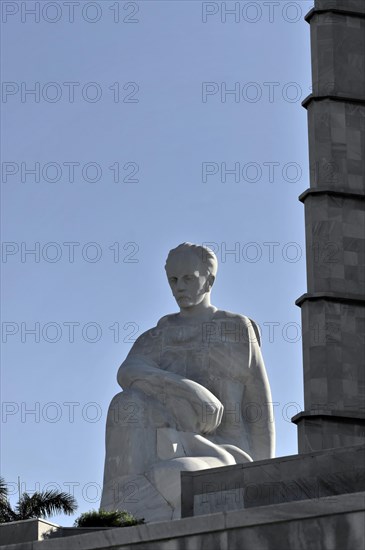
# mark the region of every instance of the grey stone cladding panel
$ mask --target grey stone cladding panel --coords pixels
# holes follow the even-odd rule
[[[312,75],[313,95],[318,96],[328,95],[365,100],[365,18],[350,16],[329,12],[315,14],[310,20],[311,36],[312,68]]]
[[[323,194],[318,195],[309,195],[305,200],[306,248],[307,268],[307,284],[309,293],[320,292],[333,292],[360,295],[365,295],[365,200],[354,199],[346,197]]]
[[[304,500],[315,500],[325,497],[360,491],[365,488],[365,446],[361,445],[290,456],[244,464],[193,472],[182,472],[182,511],[183,517],[191,515],[204,515],[212,513],[240,509],[246,510],[257,507]]]
[[[363,444],[365,440],[365,424],[363,420],[359,420],[332,417],[323,416],[304,418],[298,423],[298,449],[299,453],[306,453],[328,449],[337,448],[342,448],[357,444]],[[364,478],[364,472],[357,472],[358,478],[358,482]],[[331,485],[334,481],[335,480],[331,480]]]
[[[323,10],[328,9],[334,9],[347,10],[352,12],[356,12],[356,13],[365,15],[365,4],[364,0],[315,0],[315,8]]]
[[[365,157],[363,153],[365,149],[365,105],[329,100],[314,101],[310,102],[307,109],[308,115],[309,156],[310,170],[310,188],[330,188],[334,190],[345,190],[351,192],[365,193]]]
[[[340,303],[326,300],[307,300],[302,305],[303,362],[304,378],[304,396],[305,410],[311,411],[319,409],[338,410],[350,413],[351,410],[365,412],[365,307],[360,305]]]

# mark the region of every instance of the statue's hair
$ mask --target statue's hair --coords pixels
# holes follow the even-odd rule
[[[217,272],[218,266],[218,262],[217,258],[215,254],[212,250],[205,246],[197,245],[189,242],[185,242],[172,249],[169,253],[166,261],[165,268],[166,269],[167,264],[171,257],[175,255],[180,253],[184,253],[188,252],[193,254],[198,257],[201,263],[206,269],[207,272],[215,277]]]

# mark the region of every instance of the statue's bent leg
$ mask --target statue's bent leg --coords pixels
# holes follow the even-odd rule
[[[108,413],[106,433],[106,452],[103,493],[100,507],[107,509],[126,509],[138,517],[146,517],[148,521],[169,519],[173,517],[180,517],[181,496],[180,477],[181,471],[193,471],[250,461],[250,457],[243,451],[232,445],[220,445],[209,437],[190,432],[183,432],[178,430],[175,422],[165,406],[153,397],[148,396],[140,390],[128,389],[113,397]]]
[[[220,447],[226,450],[235,459],[235,463],[237,464],[241,464],[253,461],[252,457],[247,453],[238,447],[234,445],[226,444],[221,444]]]
[[[149,470],[150,466],[158,460],[156,439],[156,432],[157,428],[171,427],[171,419],[167,417],[166,410],[161,403],[137,390],[127,389],[114,397],[109,408],[106,429],[106,452],[103,491],[101,502],[101,508],[108,509],[125,509],[140,517],[144,517],[145,511],[142,504],[148,503],[148,507],[153,509],[149,515],[149,519],[155,515],[155,519],[168,519],[172,517],[172,509],[145,476],[145,472]]]

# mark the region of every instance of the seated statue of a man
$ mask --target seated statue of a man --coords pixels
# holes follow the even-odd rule
[[[162,317],[155,327],[142,334],[136,341],[118,373],[118,382],[124,391],[114,397],[109,408],[106,430],[106,453],[103,490],[101,507],[107,510],[124,509],[149,521],[156,521],[180,517],[180,473],[274,457],[275,433],[270,388],[260,348],[260,337],[257,325],[245,316],[217,309],[209,301],[218,266],[217,258],[211,249],[185,242],[169,252],[165,267],[168,281],[180,312]]]

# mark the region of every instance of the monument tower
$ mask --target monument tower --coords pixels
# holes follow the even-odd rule
[[[305,207],[307,278],[308,291],[296,301],[302,312],[304,391],[305,411],[292,418],[298,427],[298,444],[300,453],[364,443],[365,437],[365,243],[365,158],[365,2],[361,0],[316,0],[315,7],[305,16],[311,31],[312,93],[303,103],[308,113],[310,187],[299,197]]]

